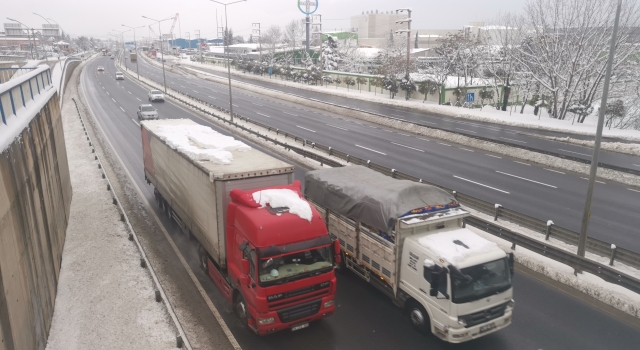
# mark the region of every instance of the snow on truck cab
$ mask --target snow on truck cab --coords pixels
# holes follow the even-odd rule
[[[389,296],[395,304],[406,309],[412,325],[420,332],[433,334],[447,342],[460,343],[486,335],[508,326],[511,322],[514,304],[512,294],[513,255],[508,255],[495,244],[465,228],[463,218],[469,215],[450,194],[436,187],[410,181],[393,179],[362,166],[347,166],[339,168],[311,171],[306,174],[305,195],[323,214],[332,238],[340,242],[343,266],[369,282]]]
[[[141,131],[145,179],[154,186],[154,193],[159,205],[168,216],[174,220],[185,234],[199,243],[198,256],[201,267],[213,280],[244,325],[256,333],[262,335],[286,329],[296,330],[308,327],[310,323],[333,314],[336,283],[334,263],[340,263],[339,246],[331,241],[325,224],[319,212],[302,197],[300,183],[293,181],[294,167],[209,128],[185,119],[164,119],[141,122]]]

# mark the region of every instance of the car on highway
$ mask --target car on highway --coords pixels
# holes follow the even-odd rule
[[[137,111],[137,115],[139,120],[146,120],[159,119],[159,116],[157,110],[150,104],[144,104],[140,105]]]
[[[97,71],[104,71],[105,70],[103,66],[98,66],[97,69]]]
[[[111,55],[110,58],[113,59],[114,59],[114,55]]]
[[[116,72],[115,75],[115,79],[118,80],[124,80],[124,76],[122,72]]]
[[[160,101],[164,102],[165,100],[164,94],[161,91],[157,90],[150,90],[148,94],[148,100],[151,102],[160,100],[158,101]]]

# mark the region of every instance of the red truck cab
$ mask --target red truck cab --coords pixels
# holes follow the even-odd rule
[[[330,239],[324,220],[315,207],[311,205],[312,219],[308,221],[295,214],[290,213],[287,208],[262,207],[251,198],[254,192],[269,189],[291,189],[303,198],[300,192],[300,184],[297,180],[295,184],[243,191],[235,188],[230,195],[232,199],[227,208],[227,265],[228,279],[231,285],[227,290],[226,296],[233,305],[238,316],[256,333],[263,335],[285,329],[295,330],[307,327],[310,322],[329,316],[335,311],[334,298],[336,290],[336,279],[334,273],[334,265],[336,246]],[[217,276],[211,276],[215,282]]]

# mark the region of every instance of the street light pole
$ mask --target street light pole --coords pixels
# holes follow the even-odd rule
[[[395,23],[402,23],[407,22],[407,30],[402,30],[407,32],[407,47],[406,60],[407,58],[406,67],[405,78],[409,83],[410,79],[410,60],[411,38],[411,9],[405,8],[407,9],[402,9],[396,10],[396,14],[399,12],[407,11],[408,17],[404,19],[396,21]],[[409,98],[409,90],[407,90],[406,100],[410,99]]]
[[[26,25],[19,21],[7,17],[7,19],[11,21],[16,22],[27,28],[27,35],[31,29],[31,36],[29,36],[29,39],[32,35],[33,37],[34,44],[33,46],[35,50],[36,55],[36,59],[37,59],[39,55],[37,49],[36,37],[35,36],[34,29]],[[46,56],[46,52],[43,46],[43,51],[45,54],[45,59],[48,63],[48,60]]]
[[[258,34],[259,46],[259,60],[262,64],[262,60],[261,43],[261,27],[260,23],[252,23],[252,26],[258,26],[256,27],[258,28],[253,30],[257,30]]]
[[[227,39],[222,42],[226,43],[225,53],[227,63],[228,71],[228,75],[229,97],[229,107],[231,122],[235,121],[234,120],[233,113],[232,92],[230,72],[229,52],[228,48],[229,44]],[[227,5],[230,5],[236,3],[242,2],[247,0],[240,0],[229,3],[223,3],[215,0],[211,0],[211,1],[225,6],[225,31],[224,36],[226,37],[228,33],[227,8]]]
[[[33,14],[38,16],[42,18],[46,21],[47,21],[47,22],[50,26],[51,24],[48,19],[34,12],[33,13]],[[45,51],[45,57],[47,57],[47,53],[44,49],[44,44],[43,46],[43,50]],[[44,32],[44,29],[43,30]],[[48,60],[47,61],[48,63]]]
[[[136,56],[136,70],[138,81],[139,79],[139,69],[137,55],[138,54],[137,49],[137,44],[135,30],[141,28],[145,27],[146,26],[134,27],[127,26],[123,24],[121,25],[123,26],[132,29],[134,34],[134,48]]]
[[[161,27],[160,23],[164,21],[173,19],[175,17],[171,17],[166,19],[161,20],[157,20],[144,16],[141,17],[157,22],[159,27],[160,43],[161,58],[163,74],[164,92],[167,93],[166,78],[163,49],[163,40],[161,31]]]
[[[581,232],[579,238],[577,254],[582,257],[585,256],[588,227],[591,214],[591,205],[597,171],[599,153],[604,122],[604,115],[606,111],[606,107],[608,96],[611,73],[616,46],[617,35],[619,24],[622,0],[618,0],[614,25],[612,33],[609,56],[607,63],[602,96],[601,103],[598,115],[598,121],[595,141],[591,164],[587,193],[582,220]]]

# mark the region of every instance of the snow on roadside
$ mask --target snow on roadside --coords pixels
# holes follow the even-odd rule
[[[601,149],[626,154],[640,156],[640,144],[634,144],[619,142],[601,142]],[[531,136],[549,140],[564,142],[568,143],[587,147],[592,148],[594,147],[594,141],[571,138],[572,137],[555,137],[535,134],[523,133],[530,136]]]
[[[155,302],[153,282],[147,271],[139,266],[140,255],[135,245],[127,239],[128,233],[116,206],[112,204],[111,192],[106,190],[106,182],[101,179],[101,173],[92,153],[73,104],[68,100],[64,105],[62,112],[64,131],[73,195],[62,260],[54,312],[47,345],[47,350],[102,349],[174,349],[176,331],[163,304]],[[75,84],[69,87],[68,99],[75,94]],[[77,69],[72,77],[76,77],[81,69]]]
[[[571,124],[568,119],[564,121],[546,117],[540,118],[532,114],[523,114],[515,113],[515,115],[490,108],[478,109],[469,109],[426,103],[416,100],[405,101],[400,95],[400,99],[390,99],[384,94],[371,95],[370,93],[356,90],[346,90],[342,88],[337,89],[309,85],[276,79],[272,79],[247,73],[242,73],[232,68],[232,75],[242,76],[250,79],[268,82],[275,84],[353,99],[378,103],[392,106],[408,108],[429,113],[439,114],[439,115],[500,124],[542,130],[546,130],[583,135],[595,135],[595,123]],[[636,130],[603,130],[603,136],[614,137],[634,141],[640,141],[640,131]],[[226,72],[226,69],[212,65],[204,65],[191,62],[187,63],[182,60],[181,64],[204,68],[217,71]],[[203,71],[191,68],[186,68],[201,73],[207,73]]]

